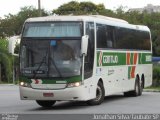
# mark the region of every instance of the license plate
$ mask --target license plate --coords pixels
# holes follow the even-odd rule
[[[46,97],[53,97],[55,95],[52,93],[43,93],[43,96]]]

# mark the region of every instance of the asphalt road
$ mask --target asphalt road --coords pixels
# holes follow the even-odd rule
[[[133,114],[140,113],[160,113],[160,93],[156,92],[143,92],[143,95],[139,97],[124,97],[123,94],[119,94],[111,96],[105,98],[104,102],[100,105],[96,106],[89,106],[84,102],[67,102],[69,101],[61,102],[57,102],[53,107],[49,109],[45,109],[37,105],[35,101],[24,101],[20,100],[19,93],[19,88],[18,86],[8,85],[0,85],[0,113],[3,114],[9,113],[12,114],[101,114],[116,113],[120,114],[127,113],[135,113]]]

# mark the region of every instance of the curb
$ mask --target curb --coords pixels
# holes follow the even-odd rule
[[[160,92],[160,90],[152,89],[143,89],[144,92]]]
[[[14,84],[0,84],[0,86],[17,86]]]

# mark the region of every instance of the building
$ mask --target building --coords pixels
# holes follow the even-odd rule
[[[144,12],[151,13],[156,12],[160,12],[160,6],[155,6],[151,4],[149,4],[143,8],[133,8],[128,10],[131,11],[137,11],[141,13]]]

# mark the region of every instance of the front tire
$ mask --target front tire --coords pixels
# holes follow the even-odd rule
[[[96,98],[88,101],[87,102],[88,105],[97,105],[101,104],[104,100],[105,95],[105,91],[102,83],[100,82],[99,81],[97,86],[96,93]]]
[[[37,104],[43,107],[48,108],[53,106],[56,102],[57,101],[48,101],[44,100],[46,101],[42,100],[36,100]]]

